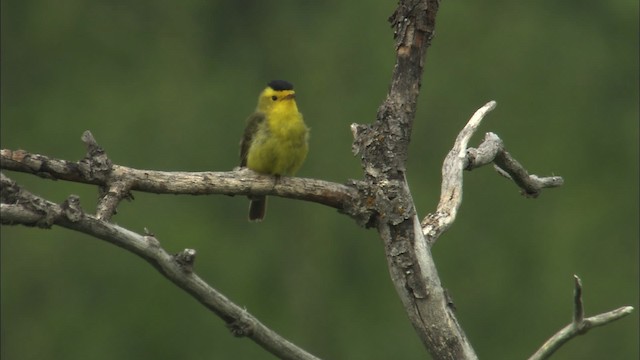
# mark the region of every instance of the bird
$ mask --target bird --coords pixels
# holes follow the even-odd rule
[[[268,174],[276,176],[276,181],[281,176],[293,176],[300,168],[307,156],[308,148],[309,129],[306,125],[295,101],[295,92],[291,83],[284,80],[273,80],[268,83],[266,88],[259,95],[256,110],[248,117],[243,136],[240,143],[240,166],[245,167],[261,174]],[[266,195],[250,195],[249,222],[262,221],[266,213]]]

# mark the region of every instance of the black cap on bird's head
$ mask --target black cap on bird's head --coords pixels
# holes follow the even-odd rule
[[[293,86],[294,85],[289,82],[282,80],[274,80],[270,82],[267,85],[274,90],[278,91],[287,90],[293,90]]]

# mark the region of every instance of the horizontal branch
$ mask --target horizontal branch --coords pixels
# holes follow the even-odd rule
[[[178,194],[201,195],[211,194],[238,195],[271,195],[314,202],[329,206],[345,212],[357,196],[356,190],[346,185],[326,181],[304,178],[282,177],[277,180],[272,176],[259,174],[247,169],[242,169],[226,172],[176,172],[144,170],[111,164],[108,170],[99,172],[93,171],[95,162],[90,156],[78,162],[63,160],[19,150],[1,149],[0,154],[0,168],[9,170],[33,174],[49,179],[56,179],[101,186],[104,195],[114,194],[114,197],[102,196],[105,202],[111,201],[111,204],[100,203],[98,207],[98,218],[108,220],[110,216],[109,211],[115,211],[115,207],[120,199],[130,196],[129,191],[139,191],[160,194]],[[105,208],[104,215],[100,216],[100,205]]]
[[[175,255],[170,254],[160,246],[160,242],[150,233],[141,235],[83,212],[78,197],[72,195],[61,205],[48,201],[20,188],[14,181],[1,174],[2,200],[0,207],[0,216],[2,224],[35,226],[48,228],[56,225],[93,236],[125,249],[144,259],[157,269],[161,274],[188,293],[227,323],[234,336],[247,336],[272,354],[283,359],[317,359],[268,328],[244,309],[235,304],[193,272],[193,268],[196,254],[194,249],[186,249]]]
[[[584,318],[584,310],[582,296],[582,284],[580,278],[574,274],[575,285],[574,296],[574,314],[572,323],[566,326],[544,343],[536,353],[529,358],[529,360],[542,360],[547,359],[564,344],[575,337],[586,333],[592,328],[608,324],[625,316],[630,314],[634,308],[630,306],[626,306],[604,313],[587,318]]]

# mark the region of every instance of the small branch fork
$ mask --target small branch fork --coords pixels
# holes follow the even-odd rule
[[[85,131],[81,137],[81,139],[87,147],[87,154],[79,163],[78,169],[85,177],[98,179],[104,184],[99,187],[100,193],[96,213],[96,218],[109,221],[117,212],[116,208],[122,199],[132,200],[134,198],[130,192],[134,180],[124,177],[113,171],[113,164],[102,147],[98,144],[90,131]]]
[[[486,133],[483,142],[476,148],[467,148],[468,143],[486,115],[497,106],[496,101],[491,101],[477,110],[457,137],[453,147],[444,160],[442,170],[442,180],[440,201],[435,212],[426,216],[421,223],[424,235],[430,245],[434,245],[440,235],[452,225],[462,202],[463,186],[463,170],[471,170],[492,163],[499,174],[505,176],[519,186],[523,195],[534,198],[539,196],[543,188],[560,187],[564,182],[563,178],[558,176],[544,177],[529,174],[524,167],[507,152],[501,139],[494,133]]]
[[[247,311],[232,302],[194,273],[196,253],[194,249],[186,249],[177,254],[172,255],[162,248],[154,235],[145,229],[145,234],[141,235],[86,213],[81,209],[79,197],[72,195],[61,205],[48,201],[21,188],[12,180],[0,173],[1,192],[0,217],[2,225],[20,224],[45,228],[49,228],[55,225],[84,233],[106,241],[130,251],[150,263],[164,276],[196,299],[223,320],[235,336],[246,336],[280,359],[302,359],[311,360],[317,358],[298,347],[268,328]]]
[[[582,286],[581,279],[576,275],[574,275],[575,286],[574,293],[574,311],[572,323],[566,326],[544,343],[528,360],[542,360],[547,359],[564,344],[576,336],[585,334],[591,329],[598,326],[602,326],[612,322],[630,314],[634,308],[630,306],[626,306],[604,313],[587,318],[584,318],[584,312],[582,296]]]

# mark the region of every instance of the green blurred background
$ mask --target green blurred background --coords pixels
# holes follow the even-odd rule
[[[533,173],[563,175],[566,186],[542,192],[540,199],[523,199],[517,188],[487,167],[465,174],[465,197],[457,222],[433,249],[439,271],[458,308],[459,319],[481,359],[524,359],[571,319],[574,272],[583,278],[587,316],[638,302],[638,2],[625,0],[594,2],[545,0],[532,3],[494,0],[479,2],[442,1],[436,36],[428,53],[407,175],[421,216],[433,211],[439,197],[440,165],[458,132],[476,109],[493,98],[499,105],[487,118],[471,146],[477,146],[485,131],[497,132],[511,153]],[[1,146],[77,161],[85,155],[80,134],[90,129],[115,163],[131,167],[173,171],[227,171],[237,165],[238,143],[245,121],[266,81],[281,77],[295,83],[300,107],[312,132],[310,154],[299,175],[339,182],[362,177],[359,161],[351,155],[350,123],[371,123],[387,89],[394,60],[392,32],[386,21],[396,5],[393,1],[371,1],[366,3],[282,1],[82,1],[2,0]],[[358,228],[352,220],[320,205],[271,197],[266,222],[248,224],[245,197],[207,196],[169,196],[135,193],[136,201],[122,203],[114,222],[140,233],[147,226],[171,253],[190,247],[198,250],[197,272],[211,284],[287,338],[320,357],[331,359],[423,359],[427,356],[406,317],[389,279],[382,246],[375,231]],[[57,228],[49,230],[2,226],[1,257],[2,359],[270,359],[270,355],[248,340],[233,338],[221,321],[135,256],[94,238]],[[638,311],[632,315],[572,341],[557,353],[556,359],[638,359]],[[32,191],[60,203],[70,194],[80,194],[85,210],[95,211],[96,188],[4,172]]]

